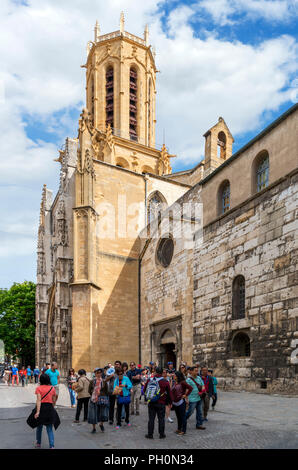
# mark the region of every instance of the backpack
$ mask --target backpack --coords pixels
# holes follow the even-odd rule
[[[163,379],[161,378],[157,379],[156,377],[152,377],[154,378],[150,378],[150,380],[147,386],[146,391],[146,397],[149,403],[150,402],[157,402],[159,399],[161,395],[160,396],[160,391],[159,380]]]

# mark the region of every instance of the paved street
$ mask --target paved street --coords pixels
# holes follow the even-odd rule
[[[125,449],[143,448],[158,449],[164,448],[175,449],[185,449],[200,448],[204,449],[221,448],[233,449],[262,448],[298,449],[298,397],[273,396],[243,392],[219,392],[219,399],[216,411],[209,413],[209,421],[206,425],[206,431],[196,431],[194,415],[189,422],[186,436],[177,436],[174,432],[176,428],[176,420],[173,412],[172,416],[175,420],[173,424],[166,423],[166,440],[160,440],[156,430],[154,440],[148,440],[144,438],[147,428],[147,406],[141,403],[141,415],[131,417],[132,428],[122,427],[119,431],[108,424],[105,425],[105,434],[99,430],[95,435],[90,434],[91,426],[86,423],[78,424],[73,423],[75,409],[70,409],[68,392],[65,386],[61,386],[61,391],[58,402],[58,411],[61,421],[61,425],[55,433],[55,448],[60,449]],[[27,387],[7,387],[0,381],[0,449],[31,449],[35,438],[35,432],[26,424],[26,420],[35,403],[34,384]],[[44,427],[42,447],[48,449],[48,440]]]

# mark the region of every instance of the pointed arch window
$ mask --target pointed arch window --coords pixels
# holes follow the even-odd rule
[[[257,169],[257,192],[258,192],[267,187],[269,183],[269,157],[267,153],[262,159],[259,163]]]
[[[137,141],[138,140],[137,133],[137,93],[138,89],[137,84],[137,78],[138,80],[137,72],[135,68],[131,67],[130,69],[129,84],[130,89],[129,92],[130,103],[129,108],[129,131],[130,139],[133,140]]]
[[[106,75],[106,126],[110,125],[112,129],[113,127],[114,129],[114,70],[112,66],[111,66],[107,68]]]
[[[234,319],[238,319],[245,318],[245,278],[241,275],[240,275],[235,278],[233,282],[232,295],[232,318]]]
[[[226,183],[223,188],[222,191],[222,213],[223,213],[227,212],[230,208],[230,183]]]
[[[164,208],[165,203],[161,196],[157,193],[154,193],[152,197],[149,199],[148,203],[147,216],[148,224],[160,216]]]

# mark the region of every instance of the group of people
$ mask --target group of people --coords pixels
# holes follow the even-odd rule
[[[6,363],[4,371],[4,380],[6,385],[18,386],[20,381],[23,387],[29,383],[33,383],[37,384],[39,381],[39,377],[41,373],[37,365],[33,370],[29,364],[27,367],[23,366],[19,368],[15,365],[10,366]]]
[[[173,423],[170,413],[174,409],[177,420],[177,427],[175,431],[177,435],[184,435],[187,430],[187,424],[191,415],[196,411],[196,429],[201,430],[206,429],[203,423],[209,421],[207,417],[211,399],[211,406],[214,411],[217,399],[217,379],[213,376],[212,371],[206,367],[201,367],[197,364],[188,367],[186,363],[180,363],[179,370],[175,370],[172,362],[168,363],[165,369],[150,361],[148,368],[131,361],[129,368],[127,362],[115,361],[114,366],[110,363],[102,368],[95,368],[92,377],[88,378],[85,370],[81,369],[76,373],[73,368],[69,370],[67,378],[67,387],[69,391],[71,407],[76,407],[74,423],[78,423],[83,409],[83,420],[92,425],[91,433],[96,433],[98,424],[101,432],[105,431],[104,424],[108,422],[111,426],[115,422],[117,431],[121,428],[124,421],[129,428],[131,426],[130,419],[131,415],[140,415],[139,406],[143,397],[148,409],[148,430],[145,437],[153,440],[156,415],[158,419],[158,430],[160,439],[165,438],[165,421]],[[40,385],[34,390],[37,396],[35,417],[38,422],[35,447],[39,448],[41,444],[42,426],[46,426],[49,440],[50,448],[54,448],[54,440],[53,425],[56,429],[60,422],[56,409],[59,393],[60,375],[56,361],[42,368],[39,378]]]
[[[79,423],[81,412],[83,408],[83,420],[92,425],[92,433],[96,433],[96,423],[104,433],[104,423],[108,422],[112,426],[116,417],[116,429],[120,429],[123,421],[130,427],[130,416],[139,414],[139,406],[143,396],[148,408],[148,431],[146,438],[153,438],[155,418],[157,414],[160,439],[165,437],[165,420],[173,424],[173,420],[170,416],[171,409],[175,411],[177,419],[177,434],[182,435],[186,433],[188,419],[196,409],[196,429],[205,430],[203,423],[208,421],[207,417],[211,399],[211,406],[214,411],[217,399],[217,379],[212,375],[212,371],[206,367],[200,368],[199,364],[189,367],[185,363],[181,363],[179,370],[175,370],[172,362],[167,363],[167,368],[161,368],[151,361],[148,367],[143,367],[131,361],[129,368],[127,363],[116,360],[113,367],[111,363],[104,367],[95,369],[91,380],[87,378],[86,372],[83,368],[76,374],[73,368],[69,370],[67,382],[72,407],[75,407],[75,394],[77,394],[77,403],[76,414],[74,422]]]

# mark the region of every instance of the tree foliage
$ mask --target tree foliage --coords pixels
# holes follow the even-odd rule
[[[0,339],[4,340],[5,348],[5,353],[15,359],[16,357],[21,358],[22,362],[27,365],[34,362],[35,350],[35,299],[36,285],[32,282],[26,281],[22,283],[14,283],[10,289],[0,289]]]

